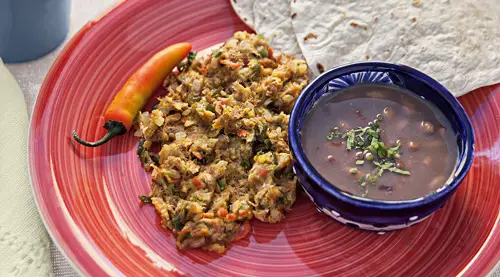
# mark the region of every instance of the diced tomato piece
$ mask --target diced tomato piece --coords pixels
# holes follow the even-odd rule
[[[200,217],[201,216],[203,218],[213,218],[214,216],[215,215],[211,212],[207,213],[201,213]]]
[[[228,220],[229,220],[233,221],[237,219],[236,215],[233,213],[231,213],[227,215],[226,218]]]
[[[268,55],[269,53],[269,58],[274,60],[273,53],[273,52],[272,48],[268,47],[267,46]]]
[[[241,67],[242,66],[238,63],[229,63],[228,66],[232,68],[234,70],[235,70]]]
[[[243,210],[239,212],[239,216],[241,217],[245,217],[247,215],[247,211],[245,210]]]
[[[261,169],[259,172],[259,176],[264,177],[266,177],[269,173],[270,171],[269,170],[264,168],[265,169]]]
[[[200,189],[205,187],[205,185],[198,176],[197,176],[192,179],[192,181],[193,185],[197,188]]]
[[[245,130],[239,130],[237,133],[237,134],[239,137],[243,137],[247,136],[251,134],[249,131]]]
[[[228,212],[226,208],[219,208],[217,212],[220,217],[226,217],[228,214]]]
[[[201,153],[197,151],[193,151],[192,153],[197,159],[202,160],[203,158],[202,154]]]

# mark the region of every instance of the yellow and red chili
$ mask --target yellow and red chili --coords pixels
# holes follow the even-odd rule
[[[127,132],[132,126],[135,118],[139,112],[144,106],[157,88],[161,85],[168,74],[187,57],[193,47],[190,43],[180,43],[169,46],[157,53],[153,56],[130,77],[122,88],[117,94],[107,109],[104,115],[105,123],[103,127],[108,131],[103,138],[95,142],[87,142],[80,138],[74,130],[72,134],[75,140],[81,144],[86,146],[93,147],[99,146],[113,138]]]

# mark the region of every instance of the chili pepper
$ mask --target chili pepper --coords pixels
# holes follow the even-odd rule
[[[86,146],[93,147],[99,146],[113,138],[127,132],[132,126],[135,118],[139,112],[144,106],[157,88],[161,85],[168,74],[189,54],[192,47],[190,43],[180,43],[169,46],[157,53],[153,56],[130,77],[122,88],[117,94],[107,109],[104,115],[105,121],[104,127],[108,132],[99,140],[95,142],[88,142],[78,137],[75,130],[72,134],[74,139],[81,144]]]

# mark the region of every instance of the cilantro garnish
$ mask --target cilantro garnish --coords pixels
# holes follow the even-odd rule
[[[361,177],[358,181],[359,185],[366,189],[362,196],[366,196],[368,189],[366,184],[375,184],[384,172],[389,172],[402,175],[411,175],[410,171],[397,167],[396,163],[400,156],[399,152],[401,145],[399,140],[392,147],[388,147],[382,139],[380,135],[382,131],[379,124],[383,119],[382,115],[377,115],[376,119],[365,127],[357,127],[341,133],[339,127],[335,127],[327,136],[327,140],[341,139],[346,141],[346,149],[349,151],[354,150],[359,151],[356,156],[355,166],[363,166],[366,162],[371,162],[378,168],[373,172],[369,173]],[[358,170],[354,168],[350,170],[350,174],[357,174]]]

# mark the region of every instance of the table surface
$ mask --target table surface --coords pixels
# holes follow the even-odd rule
[[[115,4],[121,0],[72,0],[71,9],[71,22],[69,34],[63,44],[47,55],[37,60],[19,64],[7,64],[8,68],[15,77],[20,85],[23,92],[30,117],[34,107],[36,99],[42,83],[50,67],[59,53],[72,36],[86,23],[90,20],[100,15]],[[68,277],[79,276],[66,259],[59,251],[53,243],[51,243],[50,250],[55,276],[60,277]],[[491,277],[500,277],[500,262],[495,271],[491,273]]]
[[[34,107],[40,88],[47,73],[57,56],[64,46],[78,30],[90,20],[100,15],[120,0],[72,0],[71,7],[71,15],[70,30],[63,44],[47,55],[37,60],[29,62],[17,64],[7,64],[7,67],[14,76],[20,85],[23,92],[30,117]],[[50,250],[55,277],[68,277],[79,276],[66,259],[51,241]]]

